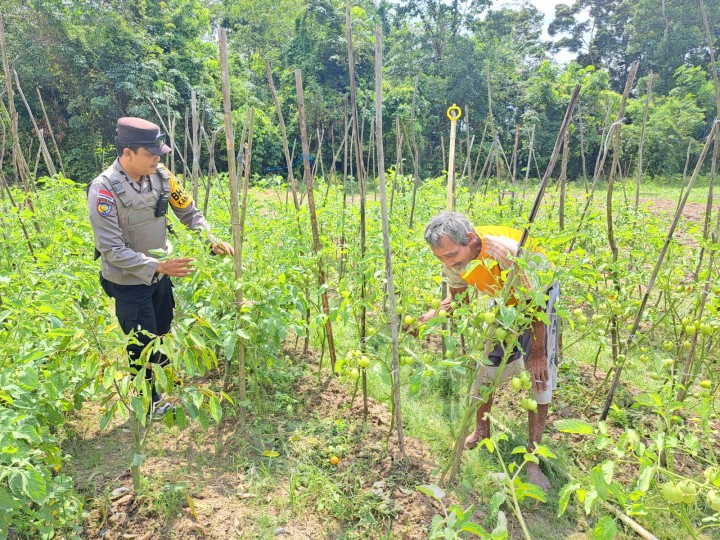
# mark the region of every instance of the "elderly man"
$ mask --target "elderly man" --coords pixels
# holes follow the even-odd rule
[[[141,118],[126,117],[118,119],[115,143],[117,158],[112,165],[91,182],[88,189],[88,209],[95,240],[96,258],[101,258],[102,266],[100,281],[106,294],[115,299],[116,316],[124,333],[143,330],[127,348],[131,362],[136,365],[144,348],[154,335],[163,335],[169,332],[173,316],[174,301],[170,277],[187,277],[193,273],[192,259],[182,257],[159,260],[152,254],[157,250],[170,254],[172,250],[167,238],[167,212],[169,207],[182,223],[192,230],[205,232],[207,241],[214,254],[235,254],[230,244],[214,240],[210,232],[210,226],[189,195],[160,162],[161,156],[169,152],[170,148],[164,144],[164,136],[157,125]],[[170,406],[166,403],[159,406],[160,397],[153,387],[151,409],[160,414]],[[167,359],[160,352],[150,360],[154,363],[163,364]]]
[[[444,299],[439,309],[450,310],[452,300],[466,291],[470,284],[479,291],[494,297],[503,289],[506,279],[510,281],[512,297],[508,300],[509,304],[521,303],[541,287],[536,271],[526,272],[526,268],[550,267],[546,257],[540,251],[526,252],[526,265],[512,265],[517,253],[522,232],[506,227],[491,226],[473,227],[466,217],[456,212],[442,212],[429,221],[425,231],[425,239],[441,263],[449,284],[449,296]],[[500,376],[502,382],[522,374],[526,367],[529,372],[533,397],[538,405],[528,400],[529,448],[530,452],[541,440],[553,391],[557,384],[558,340],[558,321],[553,308],[559,293],[559,286],[555,282],[547,291],[547,314],[550,321],[549,325],[535,318],[519,338],[514,350],[508,352],[509,356]],[[465,442],[466,448],[474,448],[479,441],[489,436],[490,424],[484,415],[492,410],[493,394],[478,409],[475,429]],[[502,339],[488,356],[489,365],[481,366],[483,383],[490,384],[494,379],[506,353]],[[550,487],[549,481],[536,464],[531,462],[526,465],[528,480],[546,490]],[[436,310],[430,310],[418,319],[423,323],[437,314]]]

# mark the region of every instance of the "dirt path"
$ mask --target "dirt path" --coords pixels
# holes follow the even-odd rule
[[[287,413],[250,421],[250,428],[243,429],[233,417],[206,431],[197,425],[183,431],[157,423],[149,440],[142,489],[135,494],[127,467],[131,437],[128,426],[118,422],[105,432],[98,432],[100,409],[90,404],[69,425],[74,435],[63,450],[73,456],[70,471],[80,491],[88,497],[85,538],[109,540],[134,539],[218,539],[285,538],[291,539],[374,538],[390,533],[394,539],[420,539],[435,514],[440,512],[431,499],[415,490],[417,485],[433,482],[432,474],[435,464],[425,444],[406,437],[407,462],[399,462],[394,437],[390,441],[390,453],[384,450],[391,417],[387,407],[370,399],[367,425],[362,421],[362,398],[358,396],[351,408],[349,391],[334,378],[320,384],[315,376],[307,375],[293,383],[292,391],[297,402]],[[340,457],[337,467],[330,463],[331,454]]]

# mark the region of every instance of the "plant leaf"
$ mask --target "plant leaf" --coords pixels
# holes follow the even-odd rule
[[[559,432],[588,435],[593,433],[594,427],[593,425],[585,421],[578,419],[561,419],[554,422],[555,427]]]
[[[617,535],[617,525],[614,519],[607,515],[604,515],[597,523],[593,531],[593,540],[611,540]]]
[[[421,485],[416,487],[417,490],[437,500],[440,500],[446,496],[445,491],[438,486],[433,484],[427,485]]]

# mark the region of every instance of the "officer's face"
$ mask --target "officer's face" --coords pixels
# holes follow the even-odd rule
[[[128,148],[124,148],[124,159],[123,167],[134,179],[138,180],[143,176],[150,175],[156,173],[159,162],[161,157],[151,153],[142,146],[135,152]]]

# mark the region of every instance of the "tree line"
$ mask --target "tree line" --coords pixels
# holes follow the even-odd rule
[[[612,124],[631,62],[639,61],[638,77],[624,114],[621,171],[631,175],[637,168],[638,148],[643,140],[643,173],[652,176],[682,175],[687,155],[697,153],[716,115],[709,53],[702,13],[706,13],[714,48],[720,31],[720,3],[716,0],[583,0],[557,5],[547,41],[542,38],[543,15],[526,0],[510,7],[498,7],[488,0],[361,0],[351,5],[360,126],[366,154],[372,144],[371,122],[374,117],[374,26],[381,26],[384,37],[383,130],[390,163],[401,153],[405,173],[412,163],[411,138],[416,140],[423,177],[440,174],[446,165],[449,124],[444,111],[454,102],[464,110],[458,126],[458,162],[479,168],[494,144],[503,151],[494,174],[519,175],[527,165],[532,178],[546,165],[573,87],[578,81],[583,86],[571,129],[567,170],[570,180],[590,176],[606,130]],[[253,175],[285,175],[282,139],[266,73],[268,62],[287,126],[289,143],[300,140],[293,70],[302,69],[311,152],[327,173],[344,136],[349,82],[345,27],[345,3],[338,0],[1,0],[8,71],[0,72],[0,99],[0,171],[8,183],[18,181],[12,158],[7,81],[9,73],[23,153],[39,174],[46,174],[30,112],[46,138],[52,130],[67,176],[86,183],[112,158],[115,121],[119,116],[140,116],[173,127],[178,156],[191,160],[191,102],[194,93],[203,170],[207,165],[212,141],[218,170],[226,170],[223,136],[210,139],[223,125],[217,38],[219,27],[228,30],[234,120],[240,129],[248,107],[254,108]],[[553,58],[562,49],[575,59],[562,67]],[[295,163],[300,163],[300,142],[294,148]],[[175,167],[183,173],[182,159]]]

